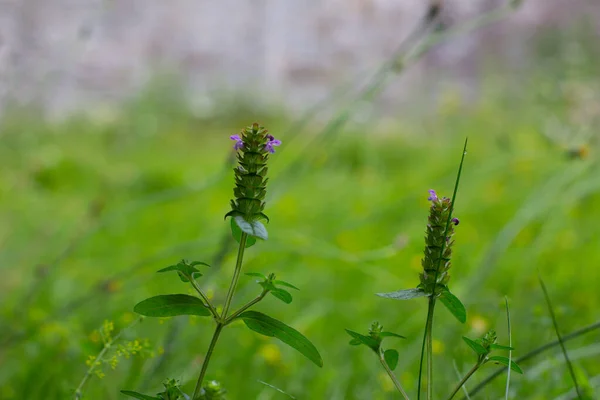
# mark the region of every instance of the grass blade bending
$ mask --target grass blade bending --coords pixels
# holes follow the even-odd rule
[[[538,275],[539,282],[543,292],[554,327],[557,338],[561,348],[572,379],[573,381],[576,392],[579,399],[583,399],[583,397],[579,386],[577,380],[572,364],[570,360],[563,340],[560,334],[557,320],[551,303],[550,298],[545,285],[540,275]]]

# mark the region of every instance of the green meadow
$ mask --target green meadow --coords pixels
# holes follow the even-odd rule
[[[539,66],[522,75],[510,71],[487,80],[473,101],[450,89],[418,116],[357,119],[325,132],[323,119],[297,119],[285,113],[253,108],[251,104],[225,104],[217,116],[196,116],[170,97],[149,91],[106,120],[76,117],[60,122],[46,122],[33,111],[15,110],[3,120],[0,144],[0,399],[70,399],[88,370],[87,360],[103,350],[101,327],[110,320],[120,340],[136,353],[103,363],[85,382],[83,399],[122,400],[121,388],[157,394],[165,377],[179,379],[189,394],[192,390],[213,329],[209,317],[148,318],[125,330],[136,318],[132,307],[143,298],[165,293],[191,293],[175,276],[154,273],[183,258],[210,263],[197,282],[221,305],[234,267],[236,248],[225,216],[233,193],[233,143],[228,136],[257,120],[284,143],[270,159],[267,204],[269,239],[246,250],[244,272],[273,273],[300,288],[289,306],[269,296],[255,308],[286,322],[310,338],[322,355],[325,365],[321,369],[277,340],[257,335],[237,322],[222,334],[206,377],[222,382],[230,399],[290,399],[261,380],[299,399],[399,399],[385,372],[366,348],[349,346],[345,328],[365,333],[373,321],[408,338],[392,343],[401,355],[396,374],[411,397],[415,397],[420,350],[427,305],[423,298],[404,302],[378,297],[374,294],[417,286],[423,252],[429,188],[451,197],[465,137],[470,140],[454,211],[461,223],[456,227],[450,286],[467,308],[467,322],[461,326],[442,306],[436,309],[433,342],[436,398],[443,398],[476,360],[460,336],[476,338],[494,327],[502,344],[509,343],[504,298],[509,299],[514,359],[557,339],[537,276],[544,278],[562,335],[598,322],[600,305],[600,167],[597,150],[600,115],[599,79],[593,74],[596,57],[547,65],[541,45]],[[511,394],[514,399],[571,399],[574,386],[559,346],[520,363],[525,375],[511,374]],[[600,330],[595,329],[566,343],[579,385],[599,396]],[[239,306],[261,292],[253,277],[242,276],[233,306]],[[472,398],[504,399],[505,373]],[[470,389],[499,367],[485,365],[466,386]]]

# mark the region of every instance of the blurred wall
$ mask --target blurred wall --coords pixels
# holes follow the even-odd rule
[[[159,70],[183,77],[192,98],[201,99],[217,89],[260,91],[265,99],[276,98],[295,108],[305,108],[344,83],[350,82],[380,64],[417,22],[427,8],[421,0],[0,0],[0,108],[14,101],[22,104],[39,103],[52,115],[61,115],[78,109],[117,102],[135,93]],[[570,23],[585,14],[600,18],[600,2],[596,0],[524,0],[525,5],[510,18],[487,29],[455,40],[437,49],[384,94],[384,100],[395,102],[411,96],[415,88],[431,80],[434,68],[443,67],[444,76],[470,77],[482,47],[515,60],[527,54],[528,41],[540,27]],[[447,0],[443,20],[445,24],[451,25],[498,5],[501,1],[485,0]]]

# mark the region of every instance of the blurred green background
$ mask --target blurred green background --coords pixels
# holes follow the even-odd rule
[[[365,332],[374,320],[408,338],[393,345],[401,352],[397,373],[409,394],[415,395],[419,351],[426,310],[425,301],[396,302],[373,295],[417,285],[428,208],[427,189],[450,197],[465,137],[470,142],[455,212],[462,222],[457,228],[450,286],[468,308],[468,321],[461,326],[439,306],[435,326],[435,391],[441,399],[457,381],[455,366],[464,373],[475,361],[460,336],[476,337],[495,327],[501,343],[508,343],[503,297],[510,299],[515,357],[556,338],[538,282],[538,272],[546,281],[563,334],[598,321],[600,301],[600,166],[598,162],[598,130],[600,119],[600,81],[596,72],[600,53],[592,43],[579,46],[578,58],[569,54],[573,41],[556,34],[538,43],[535,65],[525,71],[485,70],[477,100],[466,101],[450,88],[437,104],[425,104],[427,117],[361,118],[323,134],[323,121],[293,117],[278,109],[258,109],[249,101],[225,101],[217,114],[200,117],[186,110],[174,90],[159,83],[101,122],[80,116],[50,124],[31,110],[14,110],[3,118],[0,140],[0,305],[0,399],[69,399],[88,368],[84,362],[103,348],[97,331],[106,319],[114,322],[116,333],[134,321],[133,304],[151,295],[189,291],[175,276],[154,273],[184,257],[213,265],[199,281],[222,304],[234,264],[235,246],[224,218],[233,189],[231,134],[257,120],[284,142],[271,159],[267,204],[270,239],[247,250],[244,271],[271,272],[301,288],[290,306],[269,297],[256,307],[302,331],[320,350],[325,364],[322,370],[276,340],[260,337],[239,324],[224,331],[207,375],[224,383],[231,399],[286,399],[284,395],[258,382],[263,380],[301,399],[390,399],[399,397],[368,349],[350,347],[344,328]],[[180,317],[166,320],[148,319],[123,333],[123,340],[147,339],[154,356],[121,359],[115,370],[104,364],[102,379],[92,376],[84,388],[85,399],[121,399],[120,388],[156,394],[164,377],[180,379],[191,392],[213,329],[210,319]],[[572,385],[558,347],[522,365],[527,374],[512,378],[513,399],[567,399]],[[600,332],[595,331],[567,344],[581,384],[599,388]],[[234,303],[239,306],[260,292],[253,279],[243,276]],[[504,394],[502,377],[475,398],[497,399]],[[487,366],[466,386],[472,386],[494,369]]]

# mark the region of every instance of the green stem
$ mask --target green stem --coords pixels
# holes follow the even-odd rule
[[[245,247],[248,235],[245,233],[241,233],[240,244],[234,273],[229,289],[223,310],[221,316],[221,320],[223,321],[226,319],[229,308],[230,307],[241,271],[242,264]]]
[[[458,384],[454,390],[448,398],[448,400],[450,400],[454,398],[454,397],[459,391],[467,381],[478,369],[481,365],[481,362],[477,362],[467,373]]]
[[[435,297],[432,296],[430,299],[430,306],[431,312],[428,318],[427,348],[427,400],[433,400],[433,357],[432,344],[433,322],[435,302]]]
[[[186,278],[188,278],[191,284],[206,304],[207,308],[208,308],[215,319],[217,322],[219,318],[219,316],[216,310],[211,303],[208,298],[203,292],[196,282],[193,277],[189,276]]]
[[[201,369],[192,398],[194,400],[198,397],[202,387],[203,380],[207,370],[210,359],[215,348],[222,329],[226,325],[225,323],[228,311],[240,276],[244,253],[247,237],[247,233],[242,233],[233,277],[229,288],[225,303],[221,316],[214,317],[217,323],[217,325],[202,365]]]
[[[261,294],[235,312],[224,321],[224,325],[228,325],[230,323],[242,313],[255,304],[261,301],[266,295],[269,291],[268,290],[264,290]]]
[[[434,308],[435,304],[435,299],[432,294],[429,298],[427,318],[426,324],[423,337],[421,351],[419,369],[418,383],[417,390],[417,400],[419,400],[421,396],[421,388],[423,365],[424,357],[426,350],[426,345],[427,343],[428,361],[428,379],[432,378],[431,377],[432,373],[432,363],[430,359],[432,343],[431,344],[428,338],[431,336],[432,331],[433,319]],[[429,399],[430,394],[431,381],[429,380],[427,383],[428,387],[427,391]],[[431,365],[431,371],[429,370]]]
[[[379,356],[380,361],[390,378],[393,382],[397,390],[401,393],[404,398],[404,399],[409,400],[409,398],[398,380],[391,369],[389,367],[385,361],[385,360],[381,353]]]
[[[217,325],[208,349],[202,365],[201,371],[196,384],[192,399],[195,400],[197,399],[200,393],[202,387],[202,383],[208,367],[210,360],[219,337],[222,329],[224,326],[221,322],[217,322]]]

